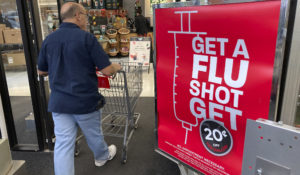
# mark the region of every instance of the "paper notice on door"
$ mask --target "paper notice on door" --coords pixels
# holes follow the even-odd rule
[[[13,58],[14,57],[8,57],[8,64],[13,64],[14,63]]]

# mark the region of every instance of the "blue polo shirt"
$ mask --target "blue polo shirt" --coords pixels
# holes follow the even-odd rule
[[[96,66],[100,70],[110,65],[109,58],[93,35],[80,29],[76,24],[70,23],[62,23],[59,29],[48,36],[44,41],[38,59],[38,69],[47,73],[48,71],[51,91],[48,107],[48,111],[51,112],[73,114],[84,114],[96,111],[97,109],[97,103],[103,96],[99,94],[98,90],[97,77],[95,72]]]

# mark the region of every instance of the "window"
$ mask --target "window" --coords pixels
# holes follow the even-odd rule
[[[150,0],[150,14],[154,14],[153,13],[152,5],[154,4],[167,3],[173,2],[173,0]]]

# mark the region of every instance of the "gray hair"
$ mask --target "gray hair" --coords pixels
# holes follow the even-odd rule
[[[64,21],[65,19],[69,19],[74,17],[78,11],[79,12],[81,10],[79,5],[74,3],[72,3],[71,5],[70,3],[69,9],[68,7],[65,11],[61,11],[61,20]]]

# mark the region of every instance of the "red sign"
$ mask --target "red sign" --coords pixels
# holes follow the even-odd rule
[[[110,78],[112,77],[106,76],[99,71],[96,71],[97,76],[98,80],[98,88],[108,88],[109,90],[110,86],[109,79]]]
[[[246,124],[246,119],[268,118],[277,37],[280,9],[280,1],[269,1],[265,2],[259,2],[173,8],[155,9],[156,23],[157,89],[158,139],[158,148],[179,160],[204,173],[216,175],[241,175]]]

